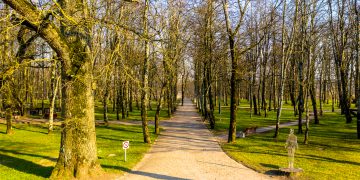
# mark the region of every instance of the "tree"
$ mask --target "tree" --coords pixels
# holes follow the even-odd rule
[[[346,16],[345,11],[346,2],[343,0],[340,4],[340,0],[337,0],[337,10],[336,14],[338,15],[338,20],[336,23],[333,17],[333,5],[332,1],[328,1],[330,17],[329,23],[330,27],[331,39],[332,50],[335,62],[336,67],[336,71],[338,79],[338,85],[340,101],[342,111],[345,115],[346,119],[346,123],[351,123],[352,120],[350,112],[350,103],[348,87],[349,75],[349,70],[350,60],[346,56],[346,47],[348,43],[348,34],[349,28],[346,27],[347,22],[345,16]]]
[[[141,92],[141,115],[143,131],[144,142],[147,143],[151,143],[151,141],[148,128],[147,115],[147,111],[146,104],[148,101],[149,89],[148,82],[149,62],[149,55],[150,51],[149,40],[145,38],[145,53],[144,57],[142,73]],[[148,38],[148,18],[147,20],[149,5],[149,0],[145,0],[145,4],[143,18],[143,22],[144,36]]]
[[[295,3],[295,8],[292,27],[291,33],[289,36],[287,33],[285,22],[286,13],[287,9],[287,5],[286,1],[283,1],[282,21],[282,25],[281,27],[282,31],[281,36],[281,64],[279,82],[278,98],[277,102],[278,102],[277,108],[276,123],[274,138],[277,138],[279,134],[279,130],[281,111],[282,111],[283,99],[284,87],[286,76],[286,70],[290,56],[293,52],[294,46],[294,38],[297,31],[297,20],[298,4],[298,0],[296,0]]]
[[[222,2],[224,14],[228,39],[228,43],[230,51],[231,65],[231,70],[230,91],[230,121],[228,138],[228,142],[234,142],[236,139],[236,113],[237,109],[236,104],[237,100],[236,89],[236,80],[237,76],[238,64],[235,53],[235,37],[237,34],[243,22],[246,10],[249,3],[249,1],[246,1],[244,6],[242,6],[239,2],[239,20],[234,31],[231,27],[231,22],[229,17],[228,6],[228,1],[226,0],[222,0]]]
[[[358,7],[357,1],[355,0],[354,3],[355,22],[355,35],[356,33],[355,39],[358,39],[356,40],[355,41],[355,49],[356,55],[355,53],[356,67],[356,72],[357,76],[355,80],[356,80],[357,84],[359,83],[360,79],[360,72],[359,68],[360,60],[360,29],[358,24],[360,23],[360,13]],[[358,92],[357,99],[357,138],[360,139],[360,88],[358,84],[358,89],[354,89]]]
[[[80,1],[59,0],[57,5],[61,7],[62,11],[60,13],[63,18],[61,20],[63,25],[58,28],[54,22],[49,21],[50,14],[43,12],[25,0],[4,0],[5,3],[15,10],[23,21],[22,23],[28,28],[39,33],[40,37],[45,40],[56,53],[62,65],[62,80],[64,84],[63,89],[65,97],[63,97],[65,112],[65,120],[62,132],[59,156],[57,163],[51,175],[52,178],[70,178],[74,177],[79,178],[86,178],[98,174],[101,168],[97,161],[97,157],[95,131],[93,91],[92,72],[92,63],[89,55],[91,51],[88,43],[91,37],[89,37],[89,26],[81,20],[88,18],[87,5]],[[72,26],[79,23],[84,26]]]

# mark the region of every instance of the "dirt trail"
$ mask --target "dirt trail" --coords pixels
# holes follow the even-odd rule
[[[158,138],[149,153],[147,153],[141,162],[130,172],[125,174],[121,179],[180,179],[227,179],[231,180],[238,179],[270,179],[271,177],[256,172],[235,161],[226,155],[222,150],[215,138],[202,122],[200,116],[196,113],[196,109],[188,99],[183,106],[179,106],[178,110],[171,120],[161,122],[162,127],[165,129]]]

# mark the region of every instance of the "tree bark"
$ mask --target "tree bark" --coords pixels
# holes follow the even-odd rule
[[[85,27],[68,28],[64,26],[60,29],[50,22],[42,22],[44,18],[38,9],[27,1],[23,0],[2,0],[22,16],[26,18],[26,26],[31,29],[38,32],[41,36],[57,54],[62,64],[62,79],[64,82],[64,93],[63,102],[65,115],[65,119],[62,132],[60,149],[58,161],[52,173],[51,178],[73,178],[86,179],[100,172],[101,168],[97,160],[94,112],[92,69],[92,63],[89,58],[90,50],[88,45],[89,37],[75,36],[81,34],[90,34],[85,32],[89,30]],[[86,4],[79,0],[75,1],[62,0],[58,2],[66,14],[70,16],[74,15],[74,7],[77,11],[77,18],[82,19],[86,16]],[[72,34],[66,36],[59,33]]]
[[[356,82],[359,83],[360,79],[360,73],[359,69],[360,59],[360,41],[360,30],[359,26],[360,20],[360,13],[357,7],[358,7],[357,4],[358,1],[355,0],[354,4],[354,8],[356,17],[355,24],[356,36],[357,40],[355,45],[356,57],[355,56],[356,62],[356,72],[357,76],[356,78]],[[356,89],[357,95],[357,138],[360,139],[360,88],[358,84],[358,89]]]
[[[49,118],[48,134],[50,134],[53,130],[54,111],[55,107],[55,103],[57,91],[58,90],[59,80],[61,78],[57,78],[56,75],[56,70],[57,62],[55,61],[53,66],[54,66],[52,71],[52,81],[51,83],[52,89],[50,101]]]
[[[276,120],[276,124],[274,138],[278,139],[280,124],[280,119],[283,103],[284,87],[286,76],[286,69],[288,61],[289,54],[291,54],[293,50],[293,42],[294,34],[296,30],[297,18],[298,4],[298,0],[296,0],[295,5],[295,12],[293,24],[292,28],[293,32],[292,36],[288,46],[285,45],[285,35],[286,37],[285,21],[286,9],[287,11],[286,1],[283,2],[282,26],[282,37],[281,44],[282,54],[280,74],[279,85],[280,86],[279,91],[277,103],[278,103],[277,108]]]
[[[108,123],[108,107],[109,91],[108,86],[106,83],[103,98],[103,115],[104,121],[107,125]]]
[[[159,117],[161,109],[161,100],[164,93],[164,92],[166,85],[167,84],[163,84],[161,88],[159,96],[157,100],[157,106],[155,116],[155,134],[160,134],[160,124],[159,126],[160,122]]]
[[[148,101],[148,95],[149,89],[148,82],[149,62],[149,58],[150,48],[148,40],[145,40],[145,55],[143,63],[142,77],[141,88],[141,116],[142,122],[143,134],[144,142],[147,143],[151,143],[151,141],[148,127],[147,112],[146,104]],[[143,17],[143,25],[145,36],[147,36],[148,32],[148,18],[147,20],[149,5],[149,0],[145,0],[145,7]]]
[[[6,134],[11,134],[13,133],[12,128],[12,124],[13,112],[11,107],[9,106],[7,106],[5,111],[6,111],[5,117],[6,119]]]

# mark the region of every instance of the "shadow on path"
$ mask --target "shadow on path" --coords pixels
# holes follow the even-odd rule
[[[190,179],[186,179],[177,177],[170,176],[154,173],[147,172],[141,171],[130,171],[132,170],[124,167],[116,166],[102,165],[103,168],[107,168],[120,170],[128,173],[133,174],[149,177],[157,179],[168,180],[188,180]]]

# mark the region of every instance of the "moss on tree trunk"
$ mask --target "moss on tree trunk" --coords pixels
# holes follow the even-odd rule
[[[66,81],[65,98],[65,121],[63,125],[59,158],[50,178],[74,177],[84,179],[94,176],[101,172],[101,168],[97,160],[96,136],[95,131],[94,106],[93,89],[92,82],[91,65],[90,61],[86,61],[80,70],[81,72],[76,75],[74,79]]]
[[[92,63],[89,57],[91,51],[89,47],[90,39],[90,28],[85,24],[81,26],[64,26],[71,22],[62,23],[61,28],[46,19],[41,11],[31,4],[26,0],[3,0],[6,3],[22,16],[27,18],[25,25],[30,29],[38,32],[41,38],[45,40],[56,53],[61,63],[62,67],[63,99],[65,118],[62,131],[60,151],[57,163],[52,173],[51,178],[58,179],[70,179],[74,178],[83,179],[90,179],[102,172],[101,168],[97,161],[97,154],[95,129],[94,110],[92,70]],[[72,17],[74,21],[80,21],[88,16],[86,4],[82,1],[58,0],[59,4],[67,15]]]

